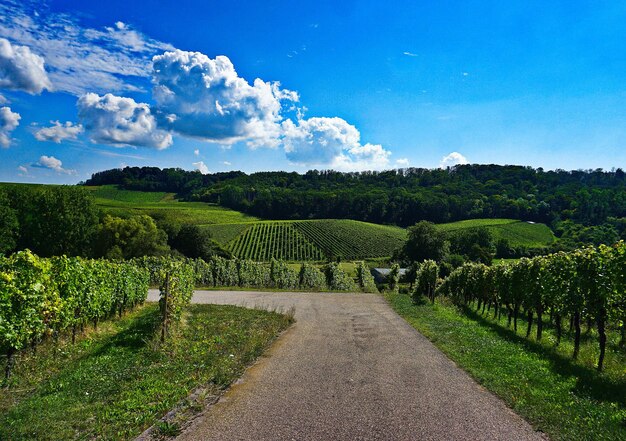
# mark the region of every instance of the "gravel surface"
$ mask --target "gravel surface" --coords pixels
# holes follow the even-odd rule
[[[177,439],[182,440],[500,440],[533,440],[546,439],[500,400],[479,385],[391,309],[381,296],[368,294],[196,291],[193,303],[233,304],[249,307],[295,309],[297,321],[252,368]],[[158,293],[152,291],[149,298],[158,300]]]

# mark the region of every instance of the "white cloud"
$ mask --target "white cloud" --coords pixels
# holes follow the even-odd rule
[[[296,92],[280,89],[280,83],[272,83],[257,79],[251,85],[244,79],[239,77],[228,57],[220,56],[212,59],[201,53],[176,50],[155,56],[153,60],[153,96],[156,102],[155,108],[161,125],[186,136],[227,145],[240,141],[246,141],[250,147],[267,146],[277,146],[280,135],[281,100],[296,102],[299,98]]]
[[[76,171],[63,168],[62,165],[62,161],[61,161],[53,156],[48,156],[42,155],[37,163],[32,164],[32,167],[39,168],[49,169],[55,171],[60,174],[76,174]]]
[[[453,166],[463,164],[468,164],[468,159],[461,154],[457,152],[453,152],[448,155],[443,157],[440,162],[439,167],[442,168],[452,167]]]
[[[0,88],[11,90],[18,90],[33,94],[39,94],[45,89],[51,90],[51,84],[44,67],[44,60],[41,56],[34,54],[27,46],[13,45],[6,39],[0,37]]]
[[[337,117],[331,118],[315,117],[313,118],[299,120],[297,124],[290,120],[284,121],[282,125],[284,132],[283,143],[287,158],[294,163],[310,166],[315,165],[346,171],[352,170],[381,169],[389,166],[389,157],[391,153],[379,145],[368,144],[360,145],[360,134],[356,127]]]
[[[7,0],[0,3],[0,36],[14,44],[26,46],[34,53],[45,57],[49,78],[55,90],[80,95],[87,92],[113,92],[127,90],[137,90],[137,79],[148,77],[150,73],[151,57],[155,54],[164,50],[172,50],[172,46],[146,37],[129,26],[119,22],[113,27],[94,29],[83,27],[76,18],[68,14],[51,12],[44,2],[29,0]]]
[[[5,106],[0,108],[0,147],[7,148],[9,147],[11,143],[10,132],[14,130],[19,124],[21,117],[18,113],[12,112],[10,108]]]
[[[111,94],[100,96],[93,93],[89,93],[80,97],[77,104],[81,121],[92,142],[117,146],[136,146],[162,149],[166,148],[172,144],[172,135],[165,131],[158,129],[156,120],[148,105],[144,103],[137,103],[133,99],[115,96]]]
[[[197,156],[201,155],[200,154],[200,150],[199,149],[195,149],[194,151],[194,155]]]
[[[227,161],[223,161],[222,164],[226,166],[231,166],[232,164],[231,162]]]
[[[75,140],[79,134],[83,133],[84,129],[81,124],[74,124],[68,120],[64,125],[58,121],[51,121],[52,126],[42,128],[34,132],[35,138],[40,141],[49,141],[57,143],[60,143],[65,140]]]
[[[195,168],[203,174],[208,174],[209,172],[208,166],[202,161],[200,161],[192,164]]]
[[[30,176],[28,168],[25,166],[21,165],[17,167],[18,173],[18,175],[23,177]]]
[[[417,57],[418,55],[418,54],[407,51],[405,51],[404,50],[403,55],[411,57]]]
[[[408,158],[400,158],[395,161],[396,166],[401,167],[405,167],[409,166],[409,162],[410,163]]]

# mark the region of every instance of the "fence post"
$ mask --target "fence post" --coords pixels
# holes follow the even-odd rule
[[[169,318],[168,306],[169,296],[169,282],[170,274],[168,271],[165,276],[165,282],[164,286],[165,290],[164,295],[163,309],[162,314],[163,314],[162,323],[161,342],[164,342],[167,334],[167,330]]]

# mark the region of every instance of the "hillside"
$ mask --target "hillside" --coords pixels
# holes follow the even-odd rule
[[[262,221],[252,216],[217,205],[201,202],[185,202],[176,199],[176,194],[169,192],[148,192],[120,189],[112,185],[86,187],[94,196],[97,205],[109,214],[123,217],[135,214],[147,214],[156,218],[168,218],[183,223],[188,223],[207,227],[214,239],[224,245],[237,257],[263,261],[273,258],[295,261],[309,260],[314,261],[333,259],[339,257],[345,260],[383,257],[387,257],[406,240],[406,229],[350,220],[270,221]]]
[[[437,227],[446,232],[483,227],[488,229],[492,234],[496,242],[499,239],[507,239],[512,247],[522,246],[532,248],[547,246],[556,240],[556,238],[548,226],[544,224],[528,222],[510,219],[474,219],[450,223],[438,224]]]
[[[378,225],[359,221],[330,219],[330,220],[282,221],[265,221],[261,222],[213,225],[207,227],[216,240],[226,245],[236,257],[257,260],[266,260],[277,258],[293,261],[298,260],[320,260],[340,258],[345,260],[388,257],[406,241],[406,230],[396,227]]]
[[[107,185],[96,187],[86,187],[95,197],[97,205],[108,213],[118,216],[126,216],[134,214],[147,214],[157,218],[168,218],[183,223],[189,223],[206,227],[214,239],[229,249],[236,257],[264,261],[274,258],[290,261],[316,261],[339,258],[346,260],[388,257],[406,241],[406,230],[401,228],[345,219],[330,219],[287,221],[265,221],[222,206],[200,202],[186,202],[176,199],[176,194],[169,192],[148,192],[118,189],[115,185]],[[484,227],[490,230],[495,240],[506,238],[512,246],[537,247],[546,246],[555,240],[553,233],[545,224],[532,223],[511,219],[475,219],[442,224],[437,227],[445,231]]]
[[[106,212],[114,216],[125,217],[136,214],[147,214],[156,218],[167,218],[188,224],[201,225],[255,221],[257,218],[219,205],[200,202],[186,202],[177,200],[175,193],[163,192],[145,192],[119,189],[111,184],[102,186],[90,186],[84,187],[93,193],[97,205]]]
[[[117,184],[126,189],[173,192],[189,200],[216,203],[264,219],[305,219],[348,218],[367,222],[407,227],[421,220],[439,223],[475,218],[504,218],[525,220],[549,224],[569,220],[582,225],[600,225],[626,217],[626,173],[622,170],[547,170],[521,166],[477,165],[466,164],[446,169],[410,168],[377,172],[343,173],[330,170],[312,170],[302,174],[291,172],[259,172],[248,175],[242,172],[205,174],[177,169],[161,169],[154,167],[130,167],[95,173],[87,183],[91,185]]]

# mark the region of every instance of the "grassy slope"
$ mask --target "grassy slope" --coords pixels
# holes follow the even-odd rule
[[[540,247],[548,245],[556,240],[554,235],[548,226],[538,223],[531,223],[510,219],[474,219],[443,224],[439,224],[438,228],[445,231],[453,231],[472,228],[484,227],[490,230],[496,240],[502,238],[508,239],[512,246]]]
[[[260,221],[255,217],[217,205],[198,202],[183,202],[176,200],[173,193],[121,190],[114,186],[85,187],[93,193],[97,203],[104,211],[117,216],[128,216],[134,214],[148,214],[156,218],[172,218],[180,222],[204,226],[209,229],[216,240],[225,245],[232,244],[254,224],[276,222],[289,223],[296,227],[319,251],[321,255],[332,258],[337,257],[344,259],[361,259],[387,257],[406,240],[406,229],[350,220],[268,221]],[[496,238],[507,238],[513,246],[541,247],[550,243],[556,239],[550,229],[545,224],[534,224],[508,219],[477,219],[437,225],[441,229],[447,231],[483,226],[489,228]],[[273,243],[266,238],[262,242]],[[23,185],[21,184],[1,184],[5,185]]]
[[[326,219],[322,220],[290,221],[268,221],[215,225],[207,226],[213,237],[220,242],[229,246],[232,252],[238,250],[237,243],[246,232],[255,225],[266,224],[273,225],[288,224],[293,226],[326,257],[340,257],[344,259],[359,259],[383,257],[390,256],[392,252],[403,244],[406,239],[406,230],[398,227],[380,225],[350,220]],[[269,255],[263,248],[274,242],[265,237],[256,237],[252,240],[259,243],[255,250],[260,260]]]
[[[190,307],[182,326],[169,342],[161,346],[154,342],[154,326],[158,310],[156,305],[148,305],[122,319],[103,323],[97,333],[92,333],[75,345],[63,344],[55,351],[52,344],[45,345],[35,354],[20,357],[9,389],[0,390],[0,440],[131,439],[151,425],[196,387],[209,384],[209,393],[215,394],[239,377],[243,371],[291,321],[281,314],[228,306],[196,305]]]
[[[135,214],[146,214],[156,217],[167,217],[178,220],[182,223],[189,223],[197,225],[244,222],[258,220],[256,218],[237,211],[216,205],[199,202],[184,202],[176,200],[174,193],[154,192],[144,192],[124,190],[120,190],[113,186],[102,186],[98,187],[84,187],[93,192],[97,205],[106,212],[116,216],[127,216]]]
[[[538,429],[547,433],[554,440],[626,440],[626,354],[618,350],[613,343],[607,355],[606,371],[599,375],[593,366],[597,355],[597,344],[589,338],[581,347],[581,355],[578,363],[571,360],[571,341],[564,341],[558,349],[554,347],[554,337],[549,329],[541,343],[523,338],[525,326],[521,324],[517,335],[506,327],[505,319],[500,323],[471,311],[465,316],[452,306],[423,304],[415,305],[409,296],[400,294],[387,294],[387,299],[395,310],[461,367],[470,373],[475,379],[497,395]]]

